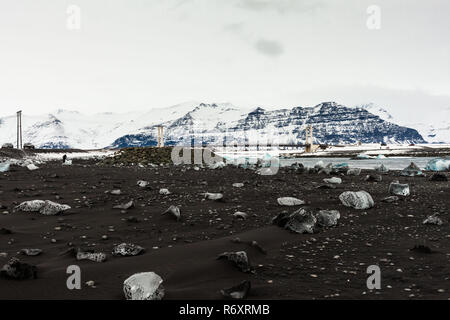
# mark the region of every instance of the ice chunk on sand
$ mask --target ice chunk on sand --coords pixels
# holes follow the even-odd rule
[[[138,245],[131,243],[122,243],[118,245],[116,245],[113,249],[112,254],[115,256],[134,256],[139,255],[145,252],[145,248],[142,247]]]
[[[29,163],[26,167],[29,169],[27,170],[33,171],[39,169],[37,166],[32,163],[30,165]]]
[[[321,160],[319,160],[314,166],[314,168],[320,170],[318,169],[323,169],[325,166],[323,161]]]
[[[159,194],[162,195],[168,195],[172,193],[166,188],[162,188],[159,190]]]
[[[65,211],[71,208],[70,206],[66,205],[59,204],[48,200],[42,201],[44,200],[33,200],[27,201],[21,203],[15,207],[15,210],[26,212],[38,212],[38,210],[41,214],[48,215],[55,215],[63,211]]]
[[[340,194],[339,199],[341,200],[342,204],[348,207],[350,207],[361,210],[366,209],[368,209],[374,206],[374,202],[371,196],[368,192],[364,191],[353,192],[351,191],[347,191]]]
[[[337,225],[337,223],[340,218],[340,212],[336,210],[320,210],[317,214],[316,216],[317,220],[317,224],[323,227],[329,227]]]
[[[413,162],[411,162],[409,166],[403,169],[400,173],[400,175],[405,176],[423,176],[423,174],[420,168]]]
[[[134,207],[134,201],[132,200],[128,202],[123,204],[113,206],[113,209],[117,209],[126,210],[131,208]]]
[[[359,168],[351,168],[353,169],[348,169],[346,173],[348,175],[359,176],[361,173],[361,169]]]
[[[400,181],[393,181],[389,186],[389,193],[393,195],[402,196],[406,196],[410,195],[410,189],[408,184],[402,184],[398,182]]]
[[[292,206],[303,205],[305,202],[302,200],[292,197],[282,197],[277,199],[278,204],[284,206]]]
[[[138,182],[137,180],[137,185],[140,187],[144,188],[148,186],[150,183],[148,181],[140,180]]]
[[[164,296],[164,289],[162,285],[163,280],[160,276],[153,272],[145,272],[141,273],[137,273],[131,276],[124,281],[123,289],[125,296],[126,300],[161,300]]]
[[[382,164],[379,166],[375,167],[375,171],[376,171],[380,173],[386,173],[390,170],[383,164]]]
[[[177,221],[180,220],[181,216],[179,207],[174,205],[171,205],[166,211],[162,213],[162,215],[167,214],[169,214],[173,216]]]
[[[441,220],[435,213],[434,215],[428,216],[423,222],[423,224],[432,224],[437,225],[439,226],[443,224],[442,218]]]
[[[46,215],[55,215],[63,211],[65,211],[71,208],[69,205],[65,205],[56,203],[48,200],[47,201],[46,199],[45,204],[39,211],[41,214]]]
[[[17,206],[15,208],[16,210],[26,212],[37,212],[45,205],[45,201],[43,200],[32,200],[30,201],[26,201],[21,203]]]
[[[102,262],[106,261],[107,258],[105,253],[99,252],[90,252],[78,251],[76,255],[76,259],[79,260],[89,260],[95,262]]]
[[[202,194],[206,199],[211,200],[221,200],[223,198],[223,194],[221,193],[209,193],[207,192]]]
[[[243,212],[238,211],[236,212],[232,215],[236,218],[243,219],[243,220],[247,219],[248,215],[247,214]]]
[[[333,184],[340,184],[342,183],[342,179],[337,177],[331,177],[333,178],[324,179],[322,180],[326,183]]]
[[[216,162],[209,167],[212,169],[220,169],[225,167],[227,165],[222,161],[218,161],[220,162]]]
[[[5,172],[9,171],[10,167],[10,163],[8,162],[2,162],[4,163],[0,163],[0,172]]]

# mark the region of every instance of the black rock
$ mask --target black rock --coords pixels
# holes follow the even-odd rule
[[[291,172],[300,173],[298,174],[304,173],[305,169],[304,165],[301,163],[296,162],[292,164],[290,164],[292,165],[286,168],[288,172],[291,171]]]
[[[365,177],[365,181],[370,182],[381,182],[382,180],[382,176],[380,175],[376,175],[370,174]]]
[[[12,258],[8,263],[4,265],[0,271],[0,277],[19,280],[33,279],[37,278],[37,267],[26,263],[20,262],[20,260],[16,258]]]
[[[6,235],[7,234],[12,234],[12,231],[8,229],[4,228],[0,228],[0,234]]]
[[[236,243],[241,243],[249,245],[255,248],[261,253],[265,255],[267,254],[267,251],[263,248],[261,247],[257,241],[243,241],[239,238],[238,237],[233,239],[232,238],[231,242]]]
[[[281,227],[289,230],[296,233],[314,233],[317,222],[317,219],[314,215],[312,211],[306,208],[301,208],[292,213],[282,212],[272,219],[272,223]]]
[[[239,251],[237,252],[225,252],[219,255],[217,259],[226,259],[234,263],[237,268],[243,272],[251,272],[253,269],[250,264],[248,257],[245,251]]]
[[[424,245],[416,245],[409,251],[415,251],[413,252],[421,253],[430,254],[434,252],[433,250],[432,250],[428,247]]]
[[[318,225],[322,227],[327,227],[336,226],[339,219],[340,219],[340,215],[339,211],[335,210],[320,210],[316,213],[317,225]]]
[[[284,227],[290,219],[290,215],[288,212],[284,211],[285,212],[282,212],[272,219],[272,223],[280,227]]]
[[[21,254],[29,256],[36,256],[41,254],[42,252],[42,250],[40,249],[32,249],[24,248],[26,249],[21,249],[20,252]]]
[[[137,218],[133,216],[129,216],[131,217],[127,217],[126,220],[128,222],[133,223],[137,223],[141,221]]]
[[[251,288],[251,282],[247,280],[244,280],[239,284],[230,288],[221,290],[221,294],[226,298],[233,299],[245,299],[247,296]]]
[[[391,203],[395,202],[399,200],[399,197],[395,196],[389,196],[387,197],[386,197],[381,200],[382,202]]]
[[[335,189],[338,187],[334,184],[323,184],[321,185],[320,185],[316,188],[319,189]]]
[[[332,167],[332,173],[338,174],[336,173],[343,173],[345,174],[350,169],[348,165],[344,164],[340,164],[342,165],[336,165]]]
[[[128,202],[123,204],[113,206],[113,209],[117,209],[126,210],[131,208],[134,207],[134,201],[132,200]]]

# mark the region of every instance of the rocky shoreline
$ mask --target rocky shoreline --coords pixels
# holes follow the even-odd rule
[[[282,157],[291,158],[318,158],[316,157],[325,158],[355,158],[362,153],[367,152],[373,155],[383,155],[387,157],[446,157],[450,156],[450,148],[446,147],[440,148],[425,148],[421,149],[391,150],[387,149],[373,150],[336,150],[324,152],[306,154],[304,153],[283,153],[281,150],[280,154]]]

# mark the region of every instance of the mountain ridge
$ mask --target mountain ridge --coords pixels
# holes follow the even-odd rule
[[[306,126],[313,125],[315,143],[335,144],[366,143],[424,143],[425,139],[414,129],[390,122],[362,107],[349,107],[333,102],[324,102],[312,107],[297,107],[268,110],[258,107],[251,109],[239,108],[230,103],[203,103],[191,102],[165,108],[119,114],[111,113],[100,113],[93,115],[85,115],[75,111],[60,109],[46,115],[34,116],[23,115],[23,140],[42,148],[74,148],[85,149],[116,148],[134,146],[152,146],[157,144],[157,126],[165,126],[165,144],[170,145],[199,143],[211,143],[220,144],[224,143],[267,142],[284,144],[288,143],[295,144],[304,142]],[[0,143],[15,142],[16,130],[15,116],[0,118]]]

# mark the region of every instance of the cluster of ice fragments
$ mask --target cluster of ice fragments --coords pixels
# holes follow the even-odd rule
[[[141,254],[145,252],[145,249],[141,246],[130,243],[122,243],[118,245],[117,245],[113,248],[112,253],[115,256],[135,256]]]
[[[292,213],[282,212],[272,219],[272,223],[296,233],[314,233],[316,227],[329,227],[337,225],[340,215],[339,211],[335,210],[322,210],[315,212],[308,208],[301,208]]]
[[[31,212],[38,212],[44,215],[55,215],[72,208],[68,205],[55,203],[49,200],[32,200],[30,201],[26,201],[21,203],[17,206],[15,208],[16,211]]]

